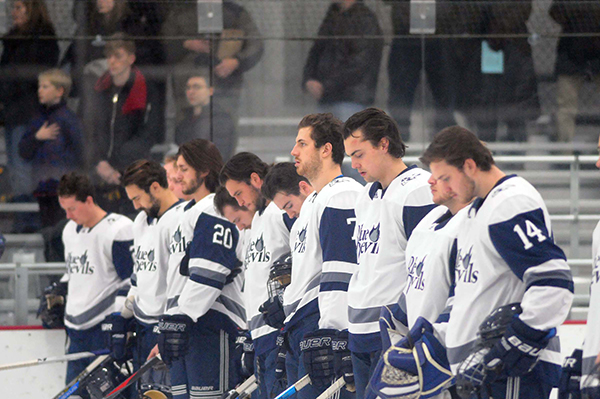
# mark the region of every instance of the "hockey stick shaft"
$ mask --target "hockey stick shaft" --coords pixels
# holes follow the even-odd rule
[[[65,399],[71,396],[79,387],[80,382],[88,376],[92,371],[106,360],[110,355],[104,355],[97,358],[89,365],[74,379],[60,392],[53,399]]]
[[[244,391],[240,394],[239,399],[245,399],[250,398],[251,394],[258,388],[258,384],[255,382],[254,382]]]
[[[320,395],[316,398],[319,399],[327,399],[329,398],[341,390],[346,384],[346,383],[343,377],[340,377],[328,388]]]
[[[157,355],[146,361],[140,368],[140,369],[133,374],[122,383],[111,391],[104,399],[111,399],[116,397],[126,388],[130,386],[134,383],[141,378],[141,376],[155,365],[161,361],[160,355]]]
[[[108,354],[111,350],[105,349],[97,351],[82,352],[64,355],[65,356],[52,357],[40,358],[33,360],[4,365],[0,365],[0,371],[44,364],[60,362],[64,362],[71,361]]]
[[[238,393],[238,394],[242,394],[244,391],[248,390],[250,386],[256,382],[256,376],[253,374],[246,380],[235,389]]]
[[[284,399],[289,397],[302,389],[311,382],[309,375],[306,375],[289,387],[277,396],[275,399]]]

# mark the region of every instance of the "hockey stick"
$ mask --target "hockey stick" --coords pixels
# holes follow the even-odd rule
[[[254,382],[244,391],[243,391],[239,397],[239,399],[246,399],[250,398],[251,394],[258,388],[258,384],[255,382]]]
[[[309,375],[306,375],[289,387],[281,393],[276,397],[273,399],[284,399],[289,397],[302,389],[311,382]]]
[[[237,387],[234,389],[227,392],[227,393],[222,396],[222,399],[236,399],[254,383],[256,382],[256,378],[254,374],[253,374],[246,380]]]
[[[159,363],[161,360],[160,355],[156,355],[148,360],[133,374],[122,383],[112,390],[104,399],[111,399],[115,398],[125,389],[132,385],[141,378],[143,374]]]
[[[346,384],[346,383],[343,377],[340,377],[328,388],[320,395],[316,398],[319,399],[327,399],[334,395],[342,389]]]
[[[53,399],[65,399],[69,397],[77,391],[82,380],[84,380],[94,369],[100,365],[105,361],[111,357],[108,355],[103,355],[95,359],[90,365],[89,365],[74,379],[60,392]]]
[[[0,365],[0,371],[43,364],[62,362],[71,361],[92,357],[103,355],[110,353],[110,350],[106,349],[101,350],[85,352],[74,353],[56,357],[52,357],[40,358],[33,360],[4,365]]]

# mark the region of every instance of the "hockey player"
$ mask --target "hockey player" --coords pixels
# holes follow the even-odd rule
[[[297,173],[294,163],[288,162],[282,162],[271,167],[264,180],[261,190],[264,196],[269,200],[274,202],[280,209],[285,211],[290,218],[298,218],[302,205],[306,199],[314,190],[306,178]]]
[[[478,326],[491,312],[502,305],[520,302],[523,313],[514,317],[502,338],[483,356],[484,386],[480,393],[484,397],[505,398],[547,398],[558,381],[561,359],[555,329],[566,319],[573,297],[573,280],[563,252],[553,241],[549,215],[541,196],[530,183],[515,175],[507,176],[496,166],[489,150],[469,130],[456,126],[444,129],[437,134],[421,158],[424,164],[429,165],[435,178],[446,182],[460,201],[467,201],[472,197],[476,197],[459,232],[457,242],[456,284],[454,302],[447,329],[446,340],[448,357],[454,373],[474,348]]]
[[[416,225],[434,206],[428,180],[431,174],[415,166],[407,166],[402,159],[406,151],[396,122],[384,112],[375,108],[368,108],[351,116],[344,125],[344,143],[346,151],[352,161],[352,166],[369,183],[362,191],[356,204],[356,251],[359,267],[352,277],[348,288],[349,346],[351,351],[356,386],[357,398],[362,399],[367,385],[382,351],[379,323],[379,317],[382,306],[395,307],[405,287],[407,279],[407,266],[405,256],[407,241]]]
[[[600,284],[598,284],[600,279],[600,224],[599,222],[593,233],[592,251],[593,263],[590,302],[587,321],[586,334],[583,347],[582,374],[582,390],[586,392],[590,391],[596,395],[591,397],[596,397],[600,396],[600,381],[594,381],[589,377],[595,365],[600,363]],[[600,169],[600,158],[596,163],[596,167]],[[587,380],[589,386],[583,385]],[[600,138],[598,148],[600,153]]]
[[[103,327],[110,334],[112,355],[119,359],[125,355],[125,335],[128,328],[126,318],[131,317],[131,311],[135,317],[136,344],[134,348],[134,370],[141,366],[156,343],[156,335],[154,331],[157,327],[158,320],[164,311],[166,302],[166,277],[169,255],[169,241],[183,209],[183,204],[169,188],[166,172],[158,162],[144,160],[138,160],[129,165],[123,174],[122,183],[128,196],[136,210],[142,211],[136,216],[133,227],[134,237],[133,255],[134,259],[134,269],[131,278],[131,284],[126,305],[120,314],[111,315],[106,321]]]
[[[133,266],[131,251],[133,243],[132,222],[127,217],[117,214],[108,214],[95,203],[93,186],[87,176],[73,172],[62,176],[58,189],[59,202],[69,220],[63,231],[63,236],[68,282],[68,299],[66,303],[65,318],[66,331],[69,338],[67,353],[104,349],[106,342],[105,337],[101,330],[101,323],[108,315],[121,309],[128,288]],[[77,376],[92,361],[88,359],[68,362],[66,378],[67,383]]]
[[[241,264],[236,256],[239,236],[237,228],[218,213],[214,205],[214,193],[218,185],[218,178],[222,165],[221,154],[211,141],[196,139],[182,145],[179,149],[177,161],[178,167],[177,180],[181,182],[184,194],[194,197],[186,206],[170,242],[169,268],[167,278],[167,303],[165,312],[159,324],[158,348],[163,359],[170,369],[173,398],[178,399],[200,397],[218,398],[239,382],[239,362],[235,358],[235,342],[238,328],[245,328],[246,320],[241,291],[242,287]]]
[[[252,220],[254,216],[255,212],[249,210],[245,207],[239,206],[237,200],[230,196],[225,187],[219,186],[216,190],[214,200],[215,206],[219,213],[236,226],[240,232],[251,228]],[[240,258],[243,262],[244,255]]]
[[[288,383],[293,383],[308,373],[312,383],[299,392],[299,398],[314,398],[331,384],[336,374],[345,374],[352,383],[352,367],[347,344],[347,291],[350,278],[356,270],[356,248],[353,239],[355,214],[354,205],[362,186],[352,179],[345,177],[341,174],[341,166],[344,156],[342,123],[331,114],[307,114],[300,123],[295,145],[291,152],[298,173],[308,179],[315,191],[307,197],[290,234],[290,244],[293,259],[292,280],[284,292],[285,328],[289,350],[286,361]],[[341,396],[346,396],[350,393],[345,389]],[[340,373],[333,372],[336,366]],[[334,357],[339,361],[334,364]]]
[[[231,196],[237,200],[239,205],[256,211],[252,220],[250,234],[247,243],[244,262],[245,270],[244,301],[248,326],[254,346],[255,362],[254,372],[259,383],[257,398],[268,399],[279,393],[276,387],[275,366],[278,350],[276,340],[280,330],[283,326],[284,316],[279,296],[270,298],[266,289],[272,264],[283,255],[290,252],[289,241],[289,232],[293,222],[276,204],[266,199],[260,191],[269,166],[253,153],[242,152],[235,155],[224,165],[219,177],[221,185],[225,187]]]

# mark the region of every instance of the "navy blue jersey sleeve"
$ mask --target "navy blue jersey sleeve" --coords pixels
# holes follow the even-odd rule
[[[285,212],[283,215],[284,226],[285,225],[288,231],[291,231],[291,229],[293,225],[296,220],[296,218],[290,218]]]
[[[573,281],[569,267],[560,267],[567,262],[565,254],[555,243],[545,224],[544,214],[541,209],[537,209],[519,214],[508,220],[498,223],[489,225],[489,234],[494,247],[516,276],[527,284],[527,288],[534,286],[551,286],[565,288],[573,293]],[[533,269],[546,265],[538,271]],[[556,267],[552,267],[552,263],[556,263]],[[527,279],[525,275],[528,270]]]
[[[432,204],[421,206],[404,206],[402,211],[403,215],[404,228],[407,240],[409,239],[414,229],[425,216],[433,209],[438,205]]]
[[[131,249],[133,245],[133,240],[126,241],[113,241],[112,248],[112,257],[114,266],[117,273],[119,277],[123,280],[128,279],[132,275],[133,269],[133,260],[131,252]]]
[[[348,209],[326,208],[323,213],[319,229],[319,236],[322,249],[323,265],[323,275],[320,287],[321,291],[340,290],[347,291],[351,273],[347,273],[342,263],[357,264],[356,251],[356,245],[353,239],[355,224],[355,214],[353,209]],[[327,273],[335,273],[336,278],[328,278]],[[341,265],[341,269],[337,266]]]

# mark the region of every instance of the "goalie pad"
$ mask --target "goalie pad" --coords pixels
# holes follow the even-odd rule
[[[434,335],[433,326],[423,318],[419,318],[407,336],[396,345],[389,348],[382,356],[374,372],[369,384],[370,396],[375,395],[385,399],[392,399],[401,398],[405,399],[430,398],[439,394],[453,382],[453,378],[445,348]]]
[[[400,341],[409,332],[407,316],[401,305],[403,301],[404,297],[401,298],[401,303],[389,306],[387,305],[381,308],[379,320],[381,340],[382,340],[382,350],[384,351]]]

